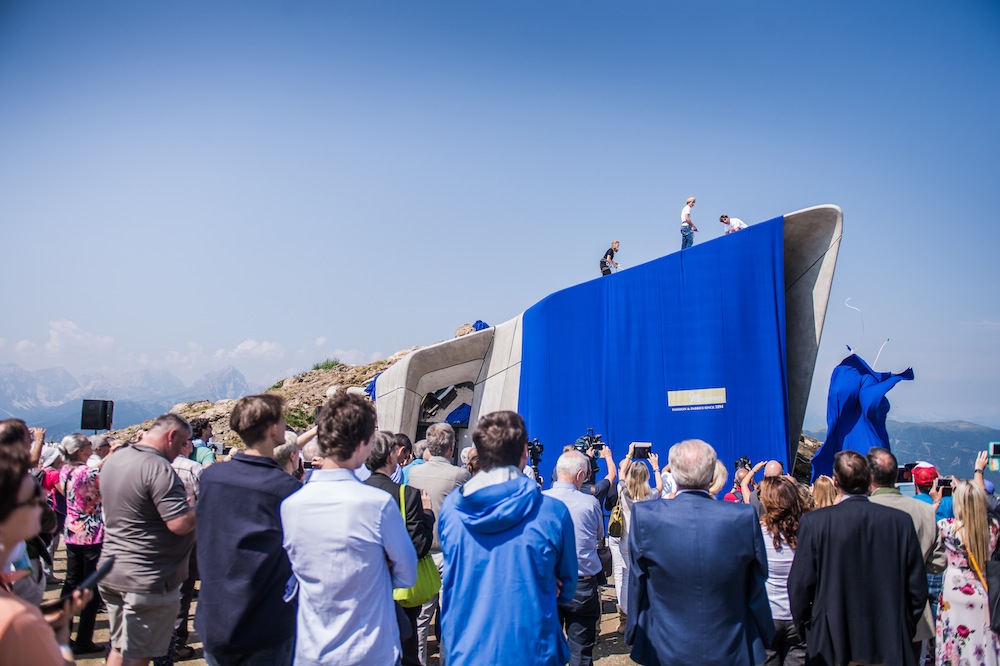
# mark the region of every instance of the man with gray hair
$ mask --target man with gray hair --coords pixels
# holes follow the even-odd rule
[[[434,515],[440,515],[441,506],[448,495],[471,478],[468,471],[453,464],[455,434],[452,426],[446,423],[435,423],[428,428],[426,434],[426,444],[430,457],[426,463],[411,468],[408,477],[410,485],[419,490],[426,491],[429,497]],[[427,637],[435,612],[439,607],[440,595],[436,595],[432,600],[424,604],[417,622],[420,663],[427,664]],[[443,574],[443,558],[439,537],[439,525],[435,523],[431,555],[440,572]],[[440,647],[440,619],[437,630]]]
[[[105,537],[100,562],[115,557],[115,564],[100,586],[100,593],[108,608],[111,644],[107,665],[146,666],[150,660],[167,654],[180,604],[180,586],[187,577],[189,555],[194,542],[195,514],[183,485],[171,464],[191,439],[192,431],[186,420],[169,412],[155,419],[140,441],[123,446],[105,462],[100,474],[102,500],[105,517]]]
[[[765,649],[775,633],[765,589],[767,562],[762,535],[755,511],[749,505],[714,501],[709,492],[717,457],[713,447],[701,440],[686,440],[670,448],[669,461],[679,491],[673,500],[634,503],[629,534],[630,570],[630,602],[625,639],[633,646],[631,657],[640,664],[712,663],[751,666],[765,661]]]
[[[557,479],[549,490],[542,494],[557,499],[566,505],[574,526],[578,568],[577,590],[572,602],[558,606],[560,621],[566,632],[571,654],[569,663],[573,666],[588,666],[593,663],[593,649],[596,642],[596,629],[601,613],[598,576],[603,567],[597,552],[598,540],[604,536],[603,514],[596,496],[579,491],[592,472],[589,458],[575,449],[563,453],[556,462]]]

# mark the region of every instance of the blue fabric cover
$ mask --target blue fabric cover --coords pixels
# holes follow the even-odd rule
[[[365,389],[365,394],[369,396],[369,397],[374,403],[376,399],[376,382],[378,377],[383,373],[379,372],[372,378],[368,385]]]
[[[449,413],[444,422],[451,424],[468,424],[471,413],[471,405],[467,403],[462,403],[462,404]]]
[[[890,405],[884,395],[900,381],[914,379],[912,367],[899,374],[873,371],[865,361],[855,354],[851,354],[838,365],[832,373],[828,398],[827,423],[827,439],[812,459],[813,481],[820,475],[832,476],[832,467],[835,454],[843,449],[851,449],[865,455],[872,446],[891,448],[885,424]]]
[[[543,479],[549,479],[562,446],[573,442],[591,427],[609,442],[617,462],[632,441],[649,441],[665,465],[669,447],[685,439],[700,438],[713,445],[725,466],[746,453],[754,460],[777,459],[787,465],[794,458],[788,441],[783,216],[610,276],[600,277],[549,296],[524,313],[519,405],[531,438],[537,437],[546,447],[540,467]],[[669,407],[667,391],[726,388],[726,402],[685,408]]]
[[[448,495],[441,508],[439,523],[440,542],[445,563],[441,594],[442,632],[448,666],[511,665],[564,665],[569,659],[569,649],[559,621],[557,603],[570,603],[577,587],[577,558],[573,522],[564,503],[542,494],[533,480],[523,477],[480,489],[467,497],[460,489]]]
[[[477,320],[472,326],[475,331],[480,331],[485,329],[490,328],[490,325],[481,320]]]

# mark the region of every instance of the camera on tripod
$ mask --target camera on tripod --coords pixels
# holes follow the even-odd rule
[[[544,445],[536,438],[528,441],[528,454],[532,467],[537,467],[537,466],[541,459],[544,448]]]

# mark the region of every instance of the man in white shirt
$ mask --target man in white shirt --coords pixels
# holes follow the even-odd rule
[[[309,483],[280,505],[285,547],[295,576],[298,598],[297,632],[294,663],[300,666],[372,664],[397,664],[402,654],[392,589],[412,587],[416,580],[416,552],[403,521],[396,499],[381,489],[362,484],[354,474],[371,452],[376,422],[373,406],[363,397],[339,392],[324,405],[319,415],[318,442],[324,467],[313,470]]]
[[[747,225],[740,218],[731,218],[726,215],[720,215],[720,222],[726,225],[725,235],[747,228]]]
[[[596,642],[596,627],[601,615],[598,577],[603,567],[597,552],[598,540],[603,537],[604,531],[603,513],[597,500],[592,494],[580,492],[580,488],[590,475],[590,460],[576,449],[562,453],[556,464],[557,482],[542,494],[554,498],[564,503],[569,511],[574,527],[577,556],[578,577],[577,590],[572,602],[558,606],[560,620],[566,631],[571,654],[570,661],[571,666],[589,665],[593,663],[593,649]]]
[[[691,219],[691,211],[696,202],[696,197],[688,197],[681,213],[681,225],[680,229],[682,238],[681,250],[686,249],[693,246],[694,234],[698,229]]]

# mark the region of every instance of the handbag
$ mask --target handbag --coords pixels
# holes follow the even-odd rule
[[[608,584],[608,581],[613,572],[613,560],[610,548],[607,544],[606,539],[598,539],[597,551],[602,567],[598,575],[598,582],[602,585]]]
[[[615,538],[620,538],[623,532],[624,526],[624,520],[621,505],[621,500],[619,496],[619,499],[612,510],[610,516],[608,528],[608,535]]]
[[[429,601],[441,590],[441,581],[440,574],[430,553],[417,561],[417,576],[415,584],[409,588],[397,588],[393,590],[393,598],[401,607],[410,608],[420,606]],[[405,496],[406,484],[401,484],[399,501],[402,516],[405,524],[406,519]]]

